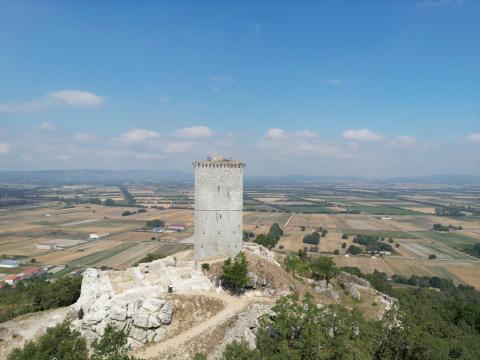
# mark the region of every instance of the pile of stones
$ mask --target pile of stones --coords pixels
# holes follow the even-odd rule
[[[106,327],[110,324],[123,331],[128,335],[128,343],[134,347],[138,347],[148,342],[154,342],[162,340],[167,335],[167,327],[172,321],[174,309],[171,303],[162,298],[163,294],[152,287],[139,288],[126,291],[116,294],[106,273],[96,269],[87,269],[84,274],[80,298],[72,307],[72,314],[77,318],[73,323],[86,335],[89,340],[93,340],[102,335]]]

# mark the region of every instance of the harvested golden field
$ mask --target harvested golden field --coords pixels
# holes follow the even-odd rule
[[[463,282],[480,289],[480,262],[451,260],[410,259],[397,256],[383,257],[350,256],[351,257],[339,256],[334,256],[335,263],[339,266],[354,266],[359,268],[363,272],[368,273],[372,272],[376,269],[386,273],[390,276],[396,274],[408,277],[412,275],[429,276],[435,276],[452,279],[457,283]]]
[[[408,207],[402,206],[403,209],[408,210],[415,211],[427,214],[434,214],[435,212],[435,208],[431,207]]]
[[[38,262],[46,264],[66,264],[76,259],[102,251],[112,248],[122,243],[110,240],[99,240],[101,241],[89,242],[77,247],[68,249],[51,251],[43,255],[36,257],[37,261]]]

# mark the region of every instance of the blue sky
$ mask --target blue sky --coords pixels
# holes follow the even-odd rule
[[[391,176],[442,173],[480,173],[480,2],[475,0],[375,1],[155,1],[104,1],[100,2],[68,1],[0,1],[0,168],[13,170],[79,168],[138,169],[173,169],[188,170],[193,159],[216,153],[245,159],[250,174],[290,174]]]

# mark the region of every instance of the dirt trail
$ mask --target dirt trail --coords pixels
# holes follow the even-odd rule
[[[231,296],[225,293],[219,293],[200,291],[183,291],[177,293],[182,295],[205,296],[213,297],[220,300],[225,303],[225,308],[210,318],[205,321],[200,323],[186,331],[174,337],[161,342],[152,344],[145,348],[138,350],[135,356],[146,359],[153,358],[168,349],[175,348],[180,348],[182,344],[192,339],[213,327],[220,324],[244,309],[250,302],[260,302],[265,301],[272,302],[273,298],[249,297],[239,297]]]

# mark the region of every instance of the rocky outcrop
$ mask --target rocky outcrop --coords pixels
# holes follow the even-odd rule
[[[279,263],[275,260],[275,254],[263,246],[253,243],[244,243],[244,246],[243,244],[244,249],[248,251],[251,255],[259,257],[264,259],[278,267],[281,267]]]
[[[171,323],[174,309],[172,304],[162,298],[162,293],[153,291],[153,287],[134,289],[117,294],[113,290],[111,283],[105,272],[95,269],[86,269],[82,284],[81,296],[76,304],[72,306],[72,310],[77,316],[77,320],[74,322],[89,339],[93,340],[102,335],[106,327],[111,324],[128,334],[128,342],[135,347],[148,342],[158,341],[164,338],[167,332],[166,326]]]
[[[268,284],[267,280],[254,272],[248,272],[248,282],[246,286],[249,289],[254,289],[265,288]]]
[[[360,292],[358,290],[351,282],[340,282],[340,284],[344,290],[346,290],[352,298],[356,300],[360,300],[361,298]]]
[[[317,282],[316,281],[315,291],[316,293],[321,294],[325,294],[332,300],[336,302],[340,301],[340,296],[333,286],[333,285],[328,282],[325,280],[321,280]]]
[[[358,285],[365,287],[371,288],[371,285],[368,280],[364,279],[352,274],[342,271],[337,276],[337,280],[340,282],[346,282]]]
[[[260,318],[271,311],[271,305],[263,304],[252,304],[247,309],[236,316],[234,324],[226,332],[224,337],[218,346],[213,356],[213,359],[221,359],[224,351],[227,345],[235,341],[245,341],[252,350],[256,347],[256,335]]]
[[[86,335],[89,340],[93,340],[102,335],[106,327],[111,324],[124,331],[128,334],[128,341],[134,348],[148,342],[159,341],[165,337],[174,312],[174,306],[164,298],[170,289],[174,291],[185,290],[211,290],[214,286],[202,272],[195,269],[194,261],[178,261],[173,255],[165,258],[148,263],[142,263],[138,267],[130,268],[124,271],[103,271],[96,269],[88,269],[84,272],[80,298],[71,308],[71,317],[75,318],[74,324]]]

